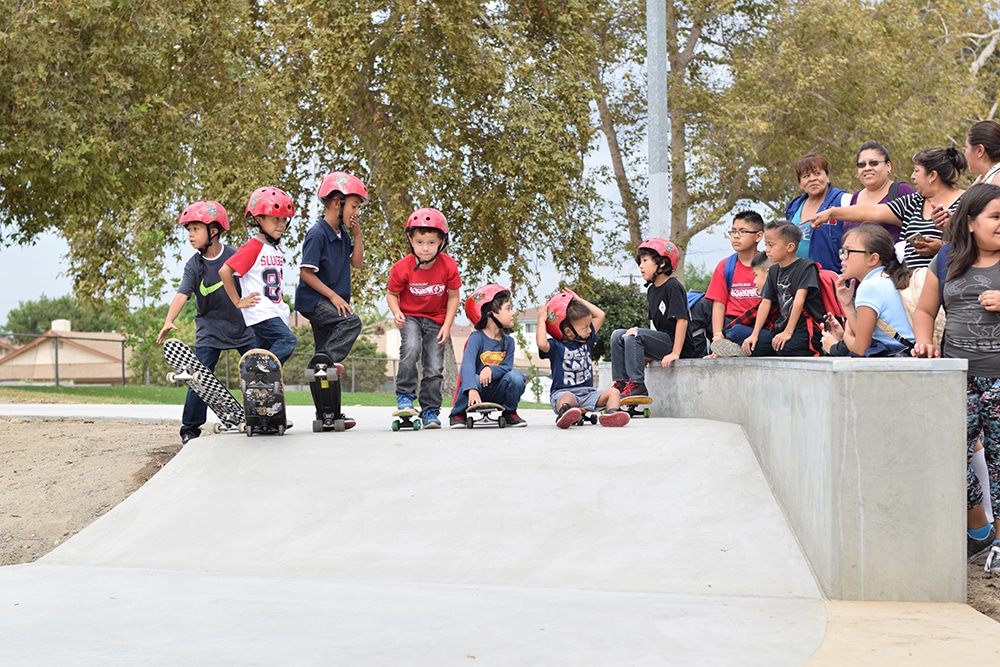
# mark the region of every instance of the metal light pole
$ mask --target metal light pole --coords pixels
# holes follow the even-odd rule
[[[648,115],[649,211],[649,237],[669,238],[671,229],[670,143],[671,132],[667,94],[667,78],[669,71],[666,40],[666,0],[646,0]]]

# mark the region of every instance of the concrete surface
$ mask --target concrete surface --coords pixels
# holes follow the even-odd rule
[[[623,430],[586,426],[559,432],[549,411],[524,411],[529,428],[390,432],[387,408],[351,408],[360,425],[347,433],[315,434],[300,427],[310,422],[309,408],[290,409],[297,426],[283,437],[208,436],[192,443],[137,493],[37,563],[0,568],[0,664],[11,665],[459,665],[727,665],[888,664],[885,658],[903,654],[909,664],[940,664],[936,656],[993,657],[1000,642],[1000,626],[962,605],[835,607],[830,612],[742,431],[734,425],[695,419],[638,419]],[[53,413],[158,420],[180,413],[175,407],[0,405],[0,415],[38,417]]]
[[[683,360],[666,371],[653,367],[646,376],[651,395],[662,397],[652,405],[657,416],[710,418],[742,425],[756,450],[765,474],[787,514],[826,596],[841,600],[937,602],[965,602],[967,574],[965,564],[965,360],[815,358],[811,359],[739,359]]]

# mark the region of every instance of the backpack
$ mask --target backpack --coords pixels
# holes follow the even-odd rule
[[[815,263],[819,276],[819,289],[824,311],[831,314],[842,324],[845,322],[846,318],[842,305],[836,295],[836,289],[835,284],[839,277],[837,273],[831,270],[823,269],[819,263]]]
[[[713,302],[704,298],[705,293],[697,291],[688,291],[687,296],[690,316],[689,323],[689,328],[697,346],[701,340],[705,342],[706,354],[710,353],[710,347],[712,335],[712,318]],[[738,259],[738,253],[733,253],[727,259],[724,268],[724,276],[727,287],[727,292],[731,290],[733,280]]]

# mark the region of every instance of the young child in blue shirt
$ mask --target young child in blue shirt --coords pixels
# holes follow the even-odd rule
[[[528,423],[517,415],[516,409],[527,382],[523,374],[513,368],[515,346],[513,338],[507,334],[514,324],[511,293],[507,288],[497,284],[489,284],[475,290],[465,301],[465,313],[475,328],[465,346],[453,408],[450,414],[449,423],[451,428],[465,428],[466,408],[484,402],[498,403],[504,407],[502,415],[506,426],[525,427]]]
[[[619,410],[620,392],[614,388],[603,390],[593,387],[593,371],[592,348],[596,341],[596,334],[605,319],[605,311],[568,290],[564,290],[551,298],[539,312],[536,341],[541,357],[550,360],[552,383],[550,391],[550,402],[557,415],[556,426],[566,429],[579,421],[585,412],[605,408],[599,419],[601,426],[625,426],[630,420],[628,413]]]

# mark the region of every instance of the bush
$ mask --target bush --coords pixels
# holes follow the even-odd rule
[[[360,336],[355,343],[348,358],[344,361],[346,368],[343,379],[345,391],[351,391],[353,383],[353,391],[368,392],[377,391],[388,381],[386,360],[388,356],[383,352],[378,352],[376,343],[365,336]]]

